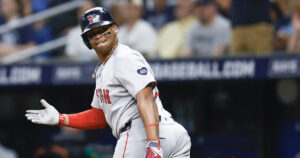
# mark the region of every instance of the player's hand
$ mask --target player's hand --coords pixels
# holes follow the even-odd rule
[[[58,125],[59,121],[59,115],[60,115],[58,111],[51,105],[47,103],[43,98],[41,101],[42,106],[46,108],[42,110],[27,110],[25,115],[27,118],[29,120],[34,123],[38,124],[53,125]]]
[[[158,140],[152,140],[148,141],[148,142],[146,146],[146,154],[145,158],[163,158],[163,152],[160,146],[160,141]]]

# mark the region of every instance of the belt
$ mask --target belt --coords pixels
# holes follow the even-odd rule
[[[120,130],[120,133],[124,132],[131,128],[131,119],[130,121],[126,123],[124,127]]]
[[[132,120],[128,121],[125,125],[120,131],[120,133],[124,132],[131,128]],[[159,115],[159,122],[161,122],[162,117]],[[171,118],[173,117],[168,117]]]

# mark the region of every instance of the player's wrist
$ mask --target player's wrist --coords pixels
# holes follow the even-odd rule
[[[64,125],[65,123],[66,118],[67,116],[63,114],[60,114],[59,112],[59,120],[57,126],[59,126],[59,127]]]
[[[153,146],[151,147],[157,147],[160,151],[161,145],[160,144],[160,140],[158,139],[148,139],[147,147],[148,146],[151,144],[155,145]]]
[[[156,124],[148,124],[146,125],[145,126],[146,131],[147,135],[147,139],[150,140],[159,140],[159,134],[158,129],[159,131],[158,126],[160,125]]]

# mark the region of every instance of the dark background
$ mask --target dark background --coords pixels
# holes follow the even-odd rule
[[[273,158],[290,157],[298,152],[300,147],[300,117],[299,94],[291,103],[284,103],[280,98],[278,93],[279,85],[283,80],[236,80],[232,81],[220,80],[218,81],[169,82],[159,82],[160,97],[166,109],[171,112],[175,119],[186,127],[192,139],[192,144],[191,157],[232,158],[256,158]],[[103,150],[106,146],[111,150],[105,150],[108,154],[113,155],[113,147],[116,141],[108,127],[102,130],[97,130],[85,131],[77,137],[84,135],[83,139],[78,140],[74,137],[70,139],[60,139],[54,138],[60,134],[61,128],[41,125],[35,125],[25,119],[25,109],[38,109],[42,108],[39,102],[41,98],[45,99],[62,113],[74,113],[89,109],[93,94],[94,85],[75,86],[32,86],[6,87],[0,89],[0,141],[6,146],[16,150],[21,158],[27,158],[36,156],[40,147],[47,148],[52,144],[56,144],[68,150],[76,150],[70,153],[69,157],[91,157],[90,151],[96,152],[99,155],[103,155]],[[296,88],[299,88],[299,78],[288,79],[296,84]],[[104,145],[101,147],[94,147],[98,145]],[[72,153],[80,153],[72,156]]]

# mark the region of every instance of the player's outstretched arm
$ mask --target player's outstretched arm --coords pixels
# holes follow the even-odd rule
[[[104,128],[107,124],[103,111],[100,109],[93,108],[79,113],[73,114],[60,114],[53,106],[49,104],[43,99],[42,98],[41,103],[45,109],[41,110],[27,110],[25,116],[26,116],[28,120],[32,121],[33,123],[40,124],[51,125],[62,126],[62,125],[79,129],[87,129],[85,130]]]
[[[32,122],[37,124],[54,125],[58,125],[59,123],[59,113],[53,106],[48,103],[43,99],[41,101],[42,106],[46,109],[38,110],[27,110],[25,116],[26,116],[28,120],[32,121]]]
[[[156,103],[155,102],[153,96],[152,88],[151,86],[147,86],[147,87],[138,92],[136,96],[137,100],[138,108],[140,114],[145,126],[148,142],[146,146],[147,150],[146,151],[146,158],[163,158],[163,154],[162,150],[160,146],[159,133],[159,117]]]

